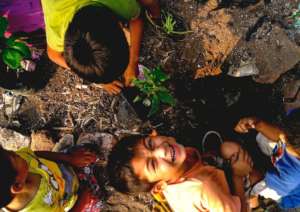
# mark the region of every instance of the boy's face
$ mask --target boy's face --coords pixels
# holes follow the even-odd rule
[[[151,183],[154,183],[160,181],[171,182],[177,180],[185,171],[185,164],[186,154],[184,146],[181,145],[175,142],[177,141],[173,137],[159,136],[148,136],[148,137],[141,139],[137,144],[134,150],[134,156],[131,161],[131,164],[134,172],[141,180],[145,180]]]

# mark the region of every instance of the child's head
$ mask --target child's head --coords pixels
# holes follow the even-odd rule
[[[28,167],[26,161],[13,152],[11,151],[7,151],[0,147],[0,168],[1,172],[0,179],[0,208],[5,206],[10,203],[14,196],[16,194],[22,190],[26,181],[28,173]]]
[[[129,58],[129,48],[124,34],[121,28],[117,17],[110,10],[105,7],[97,6],[86,6],[79,10],[74,16],[65,34],[64,51],[64,56],[66,61],[70,68],[83,78],[93,82],[105,82],[103,83],[111,82],[121,76],[128,64]]]
[[[171,183],[179,179],[182,174],[186,171],[186,152],[184,147],[176,142],[176,141],[173,137],[159,136],[150,136],[146,137],[136,136],[132,136],[123,139],[115,146],[110,156],[108,167],[111,182],[116,189],[123,192],[136,192],[149,191],[159,182]]]

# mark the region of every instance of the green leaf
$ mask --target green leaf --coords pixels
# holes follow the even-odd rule
[[[0,17],[0,38],[5,36],[4,35],[4,34],[8,26],[8,20],[4,17]]]
[[[162,71],[161,67],[157,67],[153,70],[152,74],[153,72],[155,82],[163,82],[167,80],[168,79],[170,78]]]
[[[20,63],[23,58],[20,52],[17,51],[12,49],[4,49],[2,53],[2,58],[4,63],[8,66],[13,69],[17,69],[21,67]]]
[[[13,45],[13,44],[17,38],[18,37],[12,36],[11,36],[5,40],[6,45],[9,46]]]
[[[166,103],[164,104],[168,104],[172,106],[175,106],[176,102],[172,95],[169,92],[161,91],[159,93],[158,91],[158,96],[161,102]]]
[[[23,57],[27,58],[31,58],[31,53],[29,47],[25,44],[21,42],[17,42],[13,40],[8,39],[6,43],[7,44],[9,48],[19,51],[22,55]]]
[[[135,103],[142,100],[143,99],[139,96],[136,96],[133,101]]]
[[[151,71],[149,69],[145,68],[144,67],[143,72],[145,77],[145,81],[149,80],[150,78],[151,80],[151,73],[150,75]]]
[[[160,100],[159,102],[159,97],[155,95],[152,97],[151,104],[151,108],[149,112],[148,117],[152,116],[153,115],[158,112],[159,108]]]

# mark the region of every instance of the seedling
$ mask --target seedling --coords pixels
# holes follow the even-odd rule
[[[8,26],[8,20],[4,17],[0,17],[0,55],[3,61],[9,68],[13,70],[18,71],[22,69],[21,62],[22,60],[31,58],[31,54],[30,50],[28,46],[22,42],[17,41],[17,39],[15,36],[5,37],[5,33]]]
[[[161,104],[166,104],[171,106],[175,106],[176,102],[175,100],[168,89],[164,86],[164,84],[169,78],[161,69],[160,67],[157,67],[152,70],[148,70],[150,69],[144,67],[143,69],[144,79],[137,79],[133,80],[133,82],[134,86],[138,88],[141,93],[140,95],[136,96],[133,102],[137,102],[141,101],[146,107],[150,107],[150,112],[149,110],[148,117],[149,117],[153,115],[158,112]]]
[[[163,27],[164,31],[168,34],[172,34],[174,32],[174,28],[176,24],[176,19],[175,21],[173,15],[167,12],[164,12],[163,15]]]
[[[170,12],[162,11],[161,20],[161,25],[156,24],[151,18],[147,12],[146,11],[146,16],[149,22],[155,27],[162,30],[163,31],[168,35],[182,35],[187,34],[192,32],[194,31],[176,31],[176,27],[178,24],[178,23],[175,19],[175,18]]]

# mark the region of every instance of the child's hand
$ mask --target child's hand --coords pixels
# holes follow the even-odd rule
[[[137,66],[133,66],[129,65],[128,66],[125,71],[123,75],[124,79],[124,83],[126,87],[132,86],[132,80],[136,78]]]
[[[120,81],[116,80],[110,83],[104,84],[94,84],[95,86],[103,89],[111,95],[115,95],[121,92],[122,88],[124,87],[122,83]]]
[[[70,153],[68,159],[68,163],[73,166],[76,167],[84,167],[96,161],[96,155],[93,153],[83,148],[80,148]]]
[[[248,129],[255,129],[256,125],[259,120],[257,118],[253,117],[248,117],[246,118],[242,118],[235,127],[234,130],[239,133],[246,133],[250,130]]]
[[[245,150],[241,149],[238,152],[232,156],[230,160],[232,169],[233,175],[243,177],[249,175],[252,170],[253,166],[253,162],[250,156]]]

